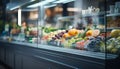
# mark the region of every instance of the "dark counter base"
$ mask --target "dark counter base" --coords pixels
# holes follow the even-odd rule
[[[0,61],[0,65],[5,69],[13,69],[11,67]]]
[[[0,60],[4,63],[11,67],[13,69],[105,69],[105,60],[101,59],[94,58],[90,57],[82,56],[81,54],[81,56],[60,52],[59,52],[48,50],[32,47],[26,46],[15,44],[3,42],[0,42]]]
[[[116,58],[118,59],[110,60],[106,60],[106,69],[120,69],[120,58]]]

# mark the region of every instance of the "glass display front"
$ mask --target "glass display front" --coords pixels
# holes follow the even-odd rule
[[[26,42],[32,43],[36,43],[39,45],[53,46],[57,47],[68,48],[76,50],[81,50],[91,52],[99,52],[106,53],[104,52],[115,54],[119,54],[120,48],[120,5],[120,1],[115,0],[117,1],[95,0],[49,0],[50,1],[46,0],[30,5],[27,6],[27,8],[20,8],[9,12],[12,12],[10,22],[10,27],[11,25],[10,32],[10,37],[12,37],[12,40]]]
[[[5,25],[5,29],[2,34],[3,38],[3,39],[7,39],[11,41],[11,40],[14,41],[27,42],[32,43],[36,43],[39,41],[37,40],[38,34],[38,8],[32,8],[28,9],[20,8],[12,11],[8,11],[7,14],[7,20]],[[9,37],[6,37],[7,36]]]
[[[104,52],[115,54],[119,54],[120,42],[119,39],[120,34],[120,30],[119,19],[120,19],[119,14],[120,13],[119,8],[119,1],[114,1],[114,3],[112,3],[109,1],[105,2],[105,0],[96,0],[98,1],[90,0],[78,0],[74,1],[63,3],[62,2],[58,3],[55,5],[54,6],[46,5],[44,5],[45,14],[44,21],[44,26],[43,33],[41,41],[42,44],[47,44],[47,45],[60,47],[76,49],[81,50],[83,50],[95,52]],[[112,5],[112,9],[111,7]],[[89,1],[91,2],[88,2]]]
[[[106,22],[106,30],[107,28],[106,32],[107,30],[106,36],[107,34],[106,41],[106,49],[107,53],[118,54],[120,54],[120,4],[119,6],[120,2],[120,1],[118,1],[116,0],[116,1],[112,3],[108,2],[108,5],[107,3],[109,10],[108,8],[109,11],[107,15],[106,16],[106,20],[107,24]]]
[[[105,11],[104,6],[105,8],[104,1],[100,1],[98,0],[94,2],[94,0],[93,0],[90,2],[87,1],[89,0],[76,0],[64,3],[61,3],[65,1],[60,0],[62,1],[58,3],[54,6],[50,6],[48,7],[49,4],[45,5],[44,6],[45,13],[44,18],[44,26],[43,33],[41,41],[42,44],[46,44],[52,46],[56,46],[60,47],[69,48],[80,50],[99,52],[105,52],[105,18]],[[99,5],[102,4],[103,2],[103,5]]]

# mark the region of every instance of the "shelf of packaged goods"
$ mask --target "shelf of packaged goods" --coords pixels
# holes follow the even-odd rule
[[[108,14],[106,15],[107,17],[112,16],[120,16],[120,13],[111,13],[113,14]]]
[[[120,27],[115,27],[117,28],[109,28],[105,29],[108,31],[106,32],[110,32],[115,29],[120,29]]]

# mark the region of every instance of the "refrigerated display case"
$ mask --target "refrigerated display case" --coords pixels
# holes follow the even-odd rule
[[[41,30],[43,31],[42,34],[41,42],[46,45],[56,46],[64,48],[70,48],[78,50],[97,52],[101,52],[105,53],[105,37],[106,36],[100,35],[105,33],[105,12],[104,7],[102,7],[98,4],[100,4],[100,1],[96,1],[95,3],[89,2],[89,3],[85,1],[76,1],[78,0],[69,2],[66,1],[65,3],[56,5],[51,7],[51,6],[47,8],[45,7],[49,5],[49,3],[45,5],[44,6],[46,20],[45,18],[44,23],[44,27],[45,29]],[[83,4],[78,4],[77,2],[81,2]],[[49,31],[49,33],[47,30],[46,32],[46,27]],[[58,0],[59,3],[65,2],[63,1],[59,2]],[[49,16],[47,12],[47,10],[49,12]],[[55,29],[56,30],[51,30],[51,29]],[[54,4],[54,2],[50,4]],[[58,9],[56,12],[56,8]],[[56,22],[55,20],[56,18]],[[104,1],[103,2],[104,4]],[[102,9],[104,10],[101,10]],[[57,16],[59,17],[56,17]]]
[[[8,11],[7,14],[7,21],[6,26],[8,24],[7,30],[8,29],[9,29],[8,33],[10,33],[6,36],[10,36],[7,38],[9,38],[13,41],[27,42],[32,43],[37,43],[38,31],[38,26],[37,28],[38,22],[38,9],[36,8],[26,9],[22,9],[20,8],[12,11]],[[3,35],[4,37],[4,34]]]
[[[11,46],[15,44],[17,44],[15,48],[20,50],[16,52],[21,54],[21,53],[25,55],[35,57],[33,58],[38,58],[43,59],[50,62],[58,64],[58,65],[63,65],[63,68],[67,69],[67,67],[73,69],[78,69],[83,68],[88,69],[89,67],[91,68],[104,69],[106,64],[105,60],[106,61],[113,60],[117,58],[119,58],[120,50],[120,23],[119,25],[120,19],[119,14],[120,12],[119,1],[115,0],[110,1],[104,0],[44,0],[40,1],[36,1],[35,3],[27,4],[15,10],[18,12],[16,13],[18,17],[16,17],[18,22],[16,22],[15,27],[15,28],[11,29],[9,43]],[[49,68],[58,69],[60,69],[56,67],[56,68],[50,64]],[[25,63],[22,59],[23,55],[20,60],[24,62],[24,65]],[[24,49],[22,49],[22,46],[25,46]],[[11,38],[14,41],[10,41]],[[29,46],[31,48],[25,48]],[[62,69],[62,66],[58,66]],[[112,4],[113,8],[110,7]],[[22,50],[24,52],[19,52]],[[25,67],[25,69],[29,68]],[[14,24],[11,25],[14,26]],[[23,53],[26,52],[26,54]],[[80,62],[83,61],[85,62]]]
[[[24,6],[15,10],[16,12],[15,14],[17,19],[14,18],[14,14],[13,16],[12,14],[13,18],[11,21],[12,22],[16,21],[16,23],[12,23],[13,28],[12,26],[10,33],[10,37],[15,41],[19,41],[33,43],[39,44],[35,47],[39,47],[42,45],[58,47],[70,49],[90,52],[103,53],[104,59],[105,57],[105,52],[111,53],[114,54],[119,54],[119,12],[119,7],[118,3],[120,2],[115,2],[115,12],[111,13],[111,7],[109,10],[109,6],[107,3],[111,2],[110,1],[100,0],[94,2],[94,0],[87,2],[87,0],[83,1],[84,0],[78,1],[80,0],[72,0],[68,1],[58,0],[60,1],[52,0],[48,1],[50,2],[45,1],[41,1],[35,4],[29,5],[28,3],[27,7],[24,7]],[[112,47],[109,43],[109,42],[116,39],[111,38],[111,36],[116,36],[118,40],[118,41],[116,41],[118,44],[117,48]],[[117,34],[111,33],[111,30],[117,28],[117,33],[118,35],[114,35]],[[10,11],[8,12],[12,12],[14,11]]]
[[[118,11],[119,6],[117,5],[117,6],[115,5],[115,12],[113,13],[109,12],[112,10],[108,8],[111,6],[107,4],[111,2],[109,1],[99,1],[94,2],[94,0],[87,2],[87,0],[85,1],[75,1],[67,2],[67,1],[63,4],[61,4],[63,1],[60,2],[58,1],[60,4],[55,5],[54,2],[45,4],[43,9],[45,14],[44,15],[46,19],[43,19],[44,28],[42,29],[41,44],[43,44],[53,46],[57,46],[65,48],[70,48],[80,50],[78,49],[82,50],[96,52],[101,52],[106,53],[104,52],[108,51],[107,46],[108,48],[110,47],[106,45],[107,43],[105,42],[109,41],[109,40],[112,35],[111,34],[111,30],[107,27],[113,27],[113,29],[117,29],[118,32],[119,30],[119,9]],[[117,49],[113,49],[114,51],[116,50],[116,52],[108,52],[113,54],[118,53],[118,47]],[[83,4],[77,4],[77,2],[81,2]],[[115,17],[111,19],[110,16],[114,16]],[[116,1],[115,3],[117,4],[120,3]],[[118,37],[119,35],[119,31],[117,36]],[[117,7],[117,11],[116,13],[116,9]],[[116,42],[119,43],[119,42],[120,41]],[[104,5],[99,5],[102,4]],[[45,7],[47,6],[48,8]],[[55,10],[58,9],[57,11]],[[49,4],[49,8],[48,6]],[[109,33],[108,31],[109,29]],[[106,2],[108,3],[105,3]],[[113,19],[115,20],[112,20]]]

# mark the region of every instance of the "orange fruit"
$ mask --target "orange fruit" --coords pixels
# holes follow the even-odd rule
[[[67,33],[65,33],[63,36],[63,38],[65,38],[72,37]]]
[[[94,36],[95,37],[99,35],[100,34],[100,30],[96,30],[98,29],[94,30],[89,30],[86,32],[86,36]]]
[[[93,30],[89,30],[86,32],[86,36],[92,36]]]
[[[69,35],[74,36],[78,34],[80,32],[76,29],[70,29],[68,32]]]

